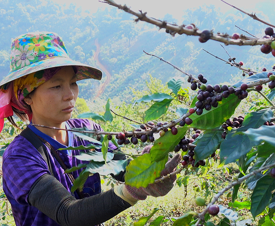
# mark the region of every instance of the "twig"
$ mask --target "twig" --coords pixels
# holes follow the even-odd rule
[[[180,25],[167,23],[166,21],[162,21],[151,17],[148,17],[146,12],[144,13],[141,11],[137,12],[132,10],[128,7],[126,5],[122,5],[118,4],[113,0],[105,0],[100,2],[105,3],[118,8],[119,9],[124,11],[137,17],[136,22],[141,21],[143,21],[154,25],[160,28],[160,29],[164,28],[164,29],[168,30],[171,35],[180,34],[178,35],[184,34],[192,36],[200,36],[203,32],[196,27],[193,29],[187,29],[184,24]],[[241,39],[232,39],[232,36],[225,34],[220,33],[214,34],[212,30],[210,39],[220,42],[224,43],[226,45],[250,45],[254,46],[255,45],[269,44],[275,39],[273,38],[269,39],[265,39],[261,38],[262,39],[247,37],[241,34]]]
[[[214,197],[210,203],[207,206],[203,212],[198,215],[199,219],[196,224],[197,226],[202,221],[204,221],[204,216],[207,212],[210,206],[214,204],[219,198],[221,196],[227,191],[233,187],[234,186],[240,184],[252,176],[255,175],[260,172],[273,167],[275,166],[275,163],[268,165],[258,169],[252,172],[241,178],[240,178],[224,188],[216,195]]]
[[[162,182],[164,180],[171,177],[172,176],[177,174],[181,172],[184,168],[185,167],[180,167],[182,168],[178,169],[175,171],[162,177],[158,179],[156,179],[154,183]]]
[[[162,58],[152,54],[150,54],[143,50],[144,53],[150,56],[156,57],[157,58],[166,63],[170,65],[177,70],[186,75],[190,77],[189,78],[193,79],[195,82],[200,83],[201,83],[201,82],[190,74],[181,70],[181,69],[171,63],[167,61]]]
[[[242,29],[236,25],[234,26],[241,30],[254,37],[257,38],[257,37],[250,33]]]
[[[272,106],[273,107],[275,107],[275,105],[268,99],[270,98],[268,98],[260,91],[257,92],[262,95],[266,101],[270,103]]]
[[[256,71],[252,71],[249,69],[250,70],[246,69],[242,68],[242,67],[237,65],[236,63],[232,63],[228,61],[224,60],[221,58],[207,51],[208,50],[203,49],[205,52],[220,60],[225,62],[226,63],[239,69],[246,73],[253,72],[253,73],[257,73]]]
[[[143,124],[141,123],[131,119],[124,116],[122,116],[116,113],[111,109],[110,110],[111,112],[116,115],[130,121],[134,122],[138,124]]]
[[[230,6],[249,16],[253,18],[253,19],[258,21],[267,25],[275,28],[275,26],[264,21],[260,19],[255,15],[257,14],[250,14],[232,5],[223,0],[221,0],[221,1]]]
[[[230,58],[231,58],[230,54],[229,54],[223,45],[221,44],[222,49],[223,48]]]

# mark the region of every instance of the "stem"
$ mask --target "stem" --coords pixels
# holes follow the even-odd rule
[[[204,221],[204,217],[208,210],[210,206],[214,204],[219,198],[221,196],[227,191],[233,187],[234,186],[240,184],[252,176],[255,175],[260,172],[273,167],[275,166],[275,163],[269,165],[259,168],[259,169],[254,171],[239,179],[235,181],[231,184],[227,186],[223,189],[216,195],[214,197],[203,212],[198,215],[199,219],[197,223],[195,224],[197,225],[201,222],[199,221]]]
[[[141,123],[131,119],[124,116],[122,116],[116,113],[111,109],[110,110],[111,112],[116,115],[130,121],[134,122],[138,124],[143,124]]]
[[[187,29],[184,24],[180,25],[168,23],[165,21],[159,20],[152,17],[148,17],[146,12],[142,12],[141,10],[138,12],[132,10],[128,7],[126,5],[122,5],[117,3],[113,0],[104,0],[100,1],[100,2],[108,4],[126,12],[133,15],[137,17],[136,22],[141,21],[148,22],[146,23],[152,24],[162,29],[162,28],[167,30],[173,37],[176,33],[180,35],[184,34],[192,36],[199,36],[202,34],[202,30],[199,30],[195,25],[194,29]],[[211,35],[210,39],[220,42],[224,43],[226,45],[240,45],[238,46],[246,45],[250,45],[254,46],[255,45],[270,44],[274,39],[275,38],[267,39],[259,38],[261,39],[248,37],[244,35],[241,35],[241,38],[236,40],[226,33],[224,34],[219,32],[215,34],[211,30]],[[259,21],[264,23],[267,24],[267,23],[261,20],[254,15],[252,15],[245,13],[248,15]],[[274,27],[274,25],[268,24],[270,26]],[[229,3],[224,2],[227,4]],[[244,13],[246,12],[241,11]],[[210,30],[212,29],[207,29]]]
[[[263,98],[273,106],[271,107],[275,107],[275,105],[268,99],[270,98],[267,98],[265,94],[264,94],[260,91],[257,92],[263,96],[261,97],[265,97]]]
[[[185,168],[183,167],[181,167],[181,168],[175,171],[160,178],[155,180],[154,183],[158,183],[168,178],[170,178],[170,177],[179,173]]]
[[[249,16],[258,21],[274,28],[275,28],[275,26],[264,21],[260,19],[255,15],[257,14],[250,14],[232,5],[228,3],[223,0],[221,0],[221,1],[230,6]]]
[[[236,25],[234,26],[241,30],[254,37],[257,38],[257,37],[246,31],[242,29]]]

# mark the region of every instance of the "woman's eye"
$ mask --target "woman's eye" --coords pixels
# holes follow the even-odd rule
[[[73,82],[72,85],[77,85],[77,83],[75,82]]]
[[[61,87],[59,84],[58,86],[55,86],[51,88],[53,89],[57,89]]]

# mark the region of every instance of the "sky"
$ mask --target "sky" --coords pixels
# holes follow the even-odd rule
[[[208,5],[212,4],[219,8],[220,11],[225,13],[230,10],[236,10],[224,3],[220,0],[193,0],[191,1],[179,0],[121,0],[113,0],[117,3],[125,4],[135,10],[139,10],[146,11],[148,16],[162,19],[166,14],[171,14],[175,19],[180,20],[183,14],[185,9],[192,9],[204,5]],[[275,1],[273,0],[227,0],[225,1],[249,13],[256,13],[265,6],[271,6],[275,8]],[[93,13],[97,11],[100,8],[113,7],[108,5],[97,0],[53,0],[56,2],[62,4],[68,4],[73,3],[80,7],[88,10]]]

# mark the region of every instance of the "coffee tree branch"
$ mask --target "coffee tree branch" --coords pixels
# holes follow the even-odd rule
[[[269,169],[275,166],[275,163],[268,165],[260,168],[252,172],[241,178],[240,178],[224,188],[217,194],[216,194],[212,200],[207,206],[204,210],[203,212],[198,215],[199,220],[197,221],[196,225],[199,225],[199,223],[204,221],[204,217],[205,215],[208,211],[209,207],[213,205],[217,200],[218,202],[219,197],[220,197],[227,191],[236,185],[243,183],[246,180],[252,176],[255,176],[256,174],[268,169]]]
[[[166,23],[168,22],[160,20],[150,17],[148,17],[146,12],[139,11],[139,12],[134,11],[125,5],[119,4],[112,0],[105,0],[100,2],[106,3],[119,9],[124,11],[137,17],[136,22],[143,21],[154,25],[160,28],[166,29],[166,31],[172,35],[178,34],[180,35],[184,34],[192,36],[197,36],[201,37],[206,35],[203,33],[207,33],[207,40],[202,42],[205,42],[210,39],[220,42],[224,43],[226,45],[240,45],[238,46],[247,45],[252,45],[250,46],[268,44],[275,40],[274,38],[253,38],[242,35],[237,39],[232,39],[234,38],[226,33],[219,32],[215,34],[212,30],[199,30],[196,26],[192,25],[193,26],[187,26],[183,24],[181,25]]]
[[[237,7],[230,4],[223,0],[221,0],[221,1],[230,6],[249,16],[255,20],[256,20],[262,23],[272,27],[275,28],[275,26],[272,24],[266,22],[260,19],[255,15],[257,14],[250,14],[238,8]]]

